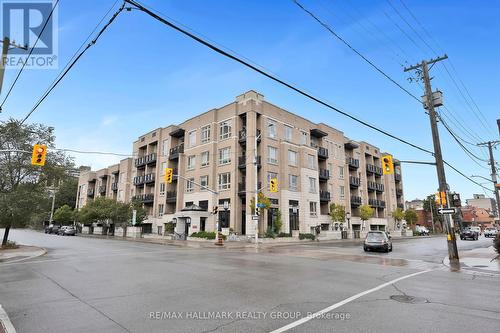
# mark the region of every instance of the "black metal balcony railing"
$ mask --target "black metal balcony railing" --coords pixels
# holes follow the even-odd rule
[[[394,178],[396,182],[400,182],[401,180],[401,174],[394,173]]]
[[[154,184],[155,180],[155,176],[152,172],[151,174],[148,174],[144,176],[144,184]]]
[[[377,199],[369,199],[369,205],[376,208],[385,208],[386,204],[385,201]]]
[[[92,197],[94,196],[94,189],[88,189],[87,194],[87,196]]]
[[[253,164],[253,159],[252,157],[244,156],[239,156],[238,159],[238,168],[241,169],[245,169],[246,167],[247,161],[250,162],[250,160]],[[257,167],[260,168],[261,166],[261,156],[257,156]]]
[[[135,186],[139,186],[144,184],[144,176],[135,176],[133,179],[133,183]]]
[[[399,197],[403,195],[403,190],[401,189],[396,189],[396,195]]]
[[[328,153],[328,149],[327,149],[323,147],[318,147],[318,159],[324,160],[328,159],[329,154]]]
[[[239,135],[238,136],[239,140],[238,140],[241,145],[246,145],[247,134],[247,130],[245,129],[243,129],[239,131]],[[257,142],[260,143],[261,139],[260,133],[261,134],[260,128],[259,130],[258,128],[256,134],[257,138]]]
[[[118,182],[115,182],[111,184],[111,187],[112,191],[117,191],[118,189]]]
[[[360,178],[352,176],[351,177],[350,175],[349,180],[350,187],[359,187],[360,185]]]
[[[138,200],[144,203],[150,203],[154,202],[154,194],[150,193],[148,194],[140,194],[133,196],[133,200]]]
[[[98,189],[100,194],[105,193],[106,193],[106,185],[102,185],[101,186],[100,185]]]
[[[245,197],[246,195],[246,183],[242,182],[240,183],[238,183],[238,195],[242,197]],[[259,190],[260,189],[262,188],[262,183],[260,182],[259,181],[257,185]],[[250,190],[254,193],[255,190],[254,189]],[[255,186],[254,184],[253,187]]]
[[[384,192],[384,184],[379,183],[375,183],[376,187],[375,191],[376,190],[378,192]]]
[[[167,191],[166,194],[166,202],[171,203],[176,202],[177,200],[177,192],[175,191]]]
[[[319,172],[319,180],[322,181],[327,181],[330,177],[329,170],[325,169],[320,169]]]
[[[367,173],[369,173],[377,175],[382,175],[383,173],[383,171],[381,167],[375,165],[369,164],[368,165],[367,163],[366,168]]]
[[[359,159],[351,158],[353,157],[348,157],[346,161],[350,169],[355,169],[359,168]]]
[[[183,143],[175,147],[170,149],[169,155],[169,159],[172,160],[178,159],[179,155],[179,154],[184,153],[184,145]]]
[[[375,165],[375,170],[374,172],[376,176],[381,176],[383,175],[383,171],[382,167],[376,166]]]
[[[362,204],[362,200],[361,197],[357,196],[351,196],[351,201],[350,199],[351,206],[358,206]]]
[[[330,192],[328,191],[320,191],[320,202],[326,202],[330,201]]]
[[[377,183],[376,183],[372,181],[368,181],[367,183],[367,187],[368,191],[376,191],[377,189]]]
[[[397,207],[401,209],[404,209],[404,204],[402,203],[397,203]]]
[[[148,164],[156,163],[157,155],[156,153],[152,153],[138,158],[135,161],[135,166],[138,168],[142,167]]]

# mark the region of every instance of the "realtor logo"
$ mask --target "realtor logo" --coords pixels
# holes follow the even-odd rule
[[[32,0],[28,1],[2,0],[1,4],[2,32],[1,38],[9,37],[11,44],[6,61],[7,68],[14,68],[22,66],[26,61],[26,67],[37,68],[52,68],[57,67],[57,9],[53,0]],[[29,59],[26,58],[33,46],[34,48]]]

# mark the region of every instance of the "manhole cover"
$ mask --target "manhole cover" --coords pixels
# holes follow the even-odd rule
[[[472,267],[482,268],[489,267],[486,265],[475,265]]]
[[[428,303],[428,300],[424,298],[420,297],[411,296],[407,295],[394,295],[390,296],[390,299],[400,302],[405,303],[415,304]]]

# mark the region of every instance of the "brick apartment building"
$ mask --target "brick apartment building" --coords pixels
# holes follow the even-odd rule
[[[257,223],[251,219],[250,201],[254,197],[256,182],[263,193],[271,199],[272,206],[258,222],[258,232],[263,234],[281,210],[283,224],[282,231],[296,235],[309,232],[319,224],[323,230],[332,230],[329,209],[331,203],[343,204],[351,214],[350,225],[353,230],[394,229],[394,223],[389,214],[397,207],[404,208],[401,166],[395,159],[395,175],[383,175],[381,165],[382,151],[371,143],[350,141],[342,132],[323,123],[316,124],[265,101],[263,95],[249,90],[230,104],[203,113],[180,124],[157,128],[140,136],[133,144],[133,159],[124,159],[120,163],[101,170],[82,173],[79,179],[77,208],[83,207],[88,201],[101,195],[126,202],[135,198],[141,200],[150,215],[142,225],[143,233],[165,234],[166,224],[173,223],[178,234],[215,230],[217,219],[225,231],[231,230],[242,235],[254,235]],[[359,208],[363,203],[375,208],[375,216],[363,225],[359,217]],[[164,183],[164,172],[167,167],[173,168],[176,176],[171,184]],[[270,178],[278,178],[279,189],[278,193],[269,193]],[[194,184],[199,183],[218,192],[214,194]],[[212,208],[217,205],[219,209],[217,214],[212,214]]]

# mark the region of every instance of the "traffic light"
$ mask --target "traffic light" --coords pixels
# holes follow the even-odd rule
[[[219,209],[218,205],[214,205],[216,206],[213,206],[212,214],[214,215],[218,213],[218,207]]]
[[[386,155],[382,157],[382,162],[383,174],[392,174],[394,173],[394,169],[393,160],[391,155]]]
[[[437,192],[435,196],[435,200],[437,205],[446,205],[447,202],[446,197],[446,193],[444,192]]]
[[[45,165],[46,155],[47,150],[46,145],[35,144],[33,149],[32,156],[31,164],[37,166],[43,166]]]
[[[460,195],[457,193],[455,193],[451,195],[452,199],[451,197],[452,205],[454,207],[461,207],[461,202]]]
[[[270,192],[274,192],[272,193],[278,192],[278,183],[276,178],[272,178],[271,180],[270,178]]]
[[[256,216],[260,216],[260,209],[261,208],[257,207],[255,209],[255,214]]]
[[[171,168],[166,168],[165,170],[165,174],[164,179],[166,183],[172,183],[173,175],[173,169]]]

